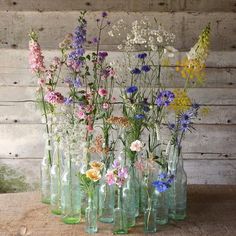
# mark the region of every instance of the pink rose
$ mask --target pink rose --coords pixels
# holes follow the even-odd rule
[[[98,94],[103,97],[107,95],[108,93],[106,89],[102,88],[101,87],[98,91]]]
[[[109,104],[107,103],[103,103],[103,109],[108,109],[109,108]]]
[[[140,141],[139,140],[135,140],[135,141],[131,143],[130,149],[131,151],[140,152],[144,146],[144,144]]]
[[[86,114],[82,111],[78,111],[77,114],[78,118],[81,119],[86,119]]]
[[[94,130],[92,125],[87,125],[87,128],[88,132],[93,132],[93,130]]]

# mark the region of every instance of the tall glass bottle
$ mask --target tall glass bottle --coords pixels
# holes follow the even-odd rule
[[[114,210],[114,217],[113,230],[113,234],[127,234],[128,232],[127,217],[127,213],[124,208],[124,201],[123,194],[124,192],[121,186],[119,189],[118,187],[117,200],[117,205],[115,209]]]
[[[102,179],[100,184],[99,187],[99,221],[106,223],[112,223],[113,221],[113,215],[115,203],[115,194],[114,185],[109,186],[105,181],[106,180]]]
[[[175,176],[173,183],[168,192],[169,213],[169,217],[172,219],[177,220],[181,220],[185,219],[186,215],[187,193],[187,176],[183,166],[183,158],[182,154],[181,147],[172,146],[170,149],[169,156],[169,169]]]
[[[156,218],[157,224],[162,225],[167,224],[168,222],[168,191],[166,191],[156,194],[157,198],[156,209],[157,215],[156,213]]]
[[[96,233],[98,231],[97,222],[97,207],[95,195],[96,195],[95,188],[94,191],[88,194],[88,204],[86,209],[85,210],[85,231],[88,233]]]
[[[50,174],[51,178],[50,188],[51,192],[51,199],[50,197],[51,203],[51,210],[53,214],[60,215],[61,213],[61,186],[62,166],[62,155],[61,150],[59,144],[61,144],[57,140],[54,144],[54,151],[52,165]]]
[[[74,162],[71,154],[67,156],[66,157],[66,162],[63,173],[61,187],[62,187],[61,192],[61,200],[62,216],[62,220],[64,223],[71,224],[76,224],[80,222],[81,218],[81,206],[80,181],[78,175],[78,169]]]
[[[50,170],[52,162],[52,149],[51,140],[48,138],[47,138],[45,146],[44,155],[41,163],[40,170],[40,178],[41,196],[41,201],[46,204],[50,204]]]
[[[132,165],[129,170],[129,176],[125,185],[123,189],[124,205],[125,210],[127,215],[127,223],[129,228],[135,226],[136,221],[137,205],[137,201],[136,197],[140,198],[139,197],[139,195],[135,185],[134,179],[135,177],[134,167]],[[138,207],[139,209],[139,206]]]

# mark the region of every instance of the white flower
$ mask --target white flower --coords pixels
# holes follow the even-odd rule
[[[144,146],[144,144],[139,140],[135,140],[135,141],[131,143],[130,150],[133,151],[140,152]]]

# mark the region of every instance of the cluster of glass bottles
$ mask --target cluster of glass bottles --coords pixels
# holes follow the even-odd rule
[[[169,219],[176,220],[183,220],[186,216],[186,199],[187,179],[186,174],[183,168],[183,162],[181,149],[174,146],[171,147],[169,153],[169,162],[168,167],[171,172],[176,174],[174,180],[170,187],[167,191],[160,193],[149,183],[149,188],[152,188],[151,194],[146,195],[145,188],[146,180],[140,180],[137,175],[135,168],[131,165],[129,172],[129,176],[125,184],[121,189],[114,186],[108,186],[104,178],[101,179],[97,189],[93,196],[85,196],[80,187],[80,181],[78,175],[78,170],[74,162],[72,161],[73,157],[71,156],[64,158],[63,153],[58,142],[55,142],[53,146],[54,151],[47,146],[41,166],[41,182],[42,202],[50,204],[52,213],[61,216],[63,222],[69,224],[76,224],[80,222],[83,215],[85,219],[85,231],[88,233],[96,233],[98,230],[97,221],[113,224],[113,234],[126,234],[129,228],[135,226],[137,218],[143,216],[144,230],[147,233],[155,233],[158,229],[158,225],[167,224]],[[86,200],[86,204],[83,204],[83,199]]]

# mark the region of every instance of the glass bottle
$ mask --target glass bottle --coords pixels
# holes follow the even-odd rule
[[[117,199],[117,206],[114,210],[114,217],[113,230],[113,234],[127,234],[128,232],[127,217],[127,213],[124,209],[124,208],[123,190],[122,187],[118,188]]]
[[[94,198],[95,194],[95,188],[94,191],[88,194],[88,205],[86,209],[85,210],[85,223],[86,229],[84,230],[88,233],[96,233],[98,231],[97,222],[97,211],[96,202],[96,198]]]
[[[162,225],[167,224],[168,222],[168,191],[166,191],[159,193],[159,191],[156,195],[157,197],[156,212],[157,212],[156,217],[157,224]]]
[[[169,213],[169,217],[172,219],[177,220],[181,220],[185,219],[186,215],[187,193],[187,176],[185,171],[183,167],[183,159],[181,147],[172,146],[169,153],[169,161],[170,165],[169,170],[175,175],[174,180],[168,192]]]
[[[51,189],[51,199],[50,197],[51,203],[51,210],[53,214],[60,215],[61,213],[61,185],[62,165],[62,155],[61,150],[59,146],[59,141],[56,141],[54,145],[55,149],[54,147],[53,161],[50,174],[51,176],[50,191]]]
[[[139,211],[139,204],[137,204],[137,202],[139,199],[139,193],[136,187],[135,175],[134,168],[132,165],[129,170],[129,176],[125,185],[123,189],[124,205],[127,216],[127,223],[129,228],[135,226],[136,221],[137,209],[137,207]]]
[[[114,185],[109,186],[105,181],[103,178],[99,186],[99,221],[106,223],[112,223],[113,221],[113,214],[115,203],[115,194]]]
[[[40,170],[40,179],[41,195],[41,199],[42,203],[49,204],[50,204],[50,171],[52,159],[52,149],[51,140],[48,138],[46,141],[44,155],[41,163]]]
[[[62,177],[61,190],[61,200],[62,216],[62,220],[64,223],[71,224],[76,224],[80,222],[81,218],[81,200],[80,181],[78,175],[78,169],[74,162],[71,154],[69,154],[66,158],[66,162],[63,173]]]

